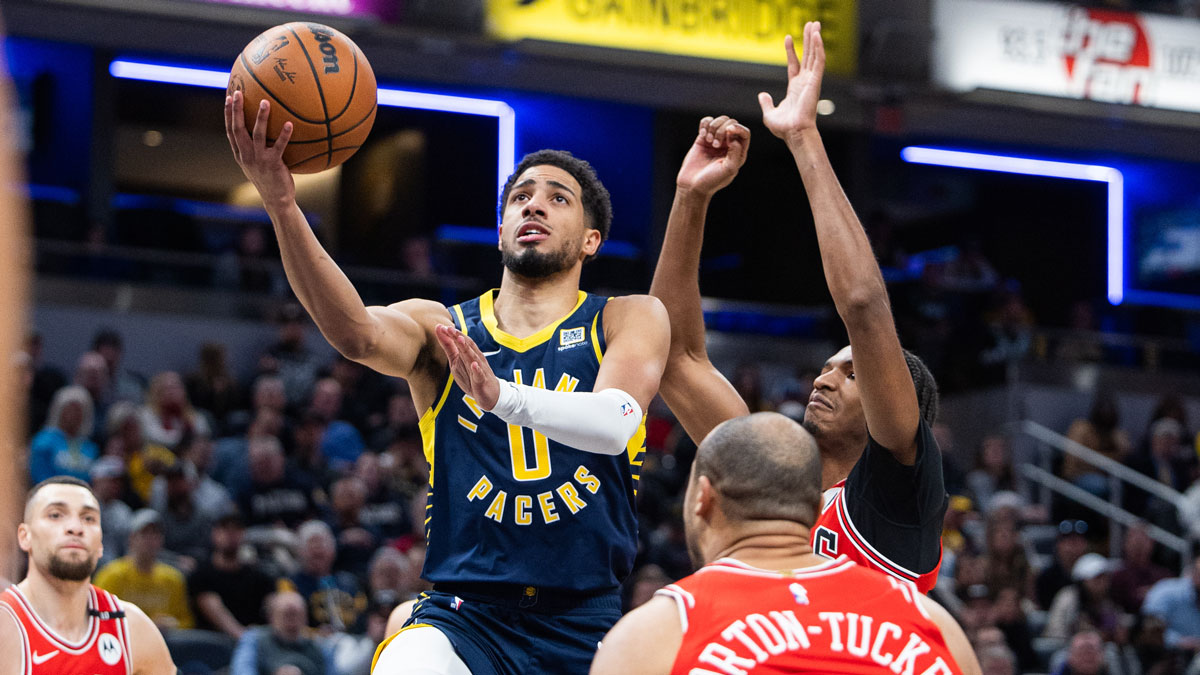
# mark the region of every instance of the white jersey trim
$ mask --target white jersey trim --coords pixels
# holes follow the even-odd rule
[[[656,591],[654,595],[660,595],[674,600],[676,604],[683,634],[687,633],[689,624],[688,619],[688,609],[694,608],[695,604],[694,596],[690,593],[682,588],[674,584],[670,584]]]
[[[22,606],[23,611],[30,617],[30,621],[44,637],[69,654],[77,656],[85,653],[91,648],[99,634],[99,619],[94,616],[89,617],[88,628],[81,643],[74,643],[67,641],[49,626],[43,622],[34,610],[31,604],[18,587],[14,585],[9,587]],[[91,607],[95,607],[97,603],[97,595],[93,586],[89,590],[89,601]]]
[[[922,574],[914,572],[903,566],[896,563],[873,547],[862,534],[858,531],[851,518],[847,508],[843,489],[835,496],[836,504],[831,502],[830,506],[836,506],[835,516],[846,528],[851,544],[869,559],[873,559],[880,571],[887,573],[891,576],[910,581],[914,581],[920,578]]]
[[[818,565],[790,570],[787,573],[757,568],[732,558],[722,558],[698,570],[696,574],[718,572],[725,572],[765,578],[810,578],[830,575],[842,572],[856,564],[845,555],[839,555],[837,558],[823,562]]]
[[[11,617],[20,633],[22,642],[21,663],[20,672],[26,675],[32,675],[32,666],[30,658],[30,653],[31,647],[28,636],[23,623],[12,608],[7,603],[0,603],[0,609],[3,609]]]

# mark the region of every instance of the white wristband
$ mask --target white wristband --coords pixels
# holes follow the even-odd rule
[[[612,388],[597,392],[558,392],[500,380],[500,392],[497,402],[490,411],[507,423],[531,428],[560,443],[584,451],[610,455],[617,455],[624,452],[630,439],[637,432],[642,420],[642,410],[634,398],[620,389]]]

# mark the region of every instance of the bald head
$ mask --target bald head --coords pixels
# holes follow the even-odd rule
[[[815,521],[821,498],[821,465],[819,452],[813,436],[796,422],[778,413],[764,412],[729,420],[716,427],[700,445],[695,462],[695,477],[706,476],[721,499],[720,509],[731,520],[790,520],[811,527]]]

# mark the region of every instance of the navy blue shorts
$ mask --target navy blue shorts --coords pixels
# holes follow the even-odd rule
[[[423,624],[437,628],[445,634],[473,675],[523,675],[541,673],[559,675],[587,675],[599,642],[622,615],[619,591],[585,594],[554,592],[532,587],[489,584],[435,585],[435,590],[421,595],[406,625]]]

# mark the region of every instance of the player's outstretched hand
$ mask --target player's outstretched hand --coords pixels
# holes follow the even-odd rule
[[[734,179],[746,159],[750,138],[750,130],[735,119],[725,116],[714,117],[708,116],[700,121],[698,134],[684,160],[677,177],[677,187],[710,196],[726,186]]]
[[[472,339],[454,327],[442,324],[435,327],[435,333],[439,343],[446,355],[452,375],[462,389],[475,400],[482,409],[490,411],[497,403],[500,391],[500,382],[495,375],[483,354]]]
[[[294,199],[295,192],[294,179],[281,158],[293,131],[292,122],[285,122],[278,137],[272,145],[267,146],[266,139],[267,122],[270,110],[270,103],[264,99],[260,104],[252,134],[247,132],[243,110],[244,96],[243,91],[237,90],[226,97],[224,111],[226,132],[235,158],[246,176],[257,189],[268,209],[280,203],[285,204]]]
[[[784,44],[788,62],[788,86],[785,98],[776,107],[770,94],[764,92],[759,94],[759,102],[763,112],[764,125],[776,136],[789,143],[797,139],[802,132],[816,127],[816,111],[825,65],[825,52],[818,22],[807,22],[804,28],[802,59],[797,57],[792,36],[786,36]]]

